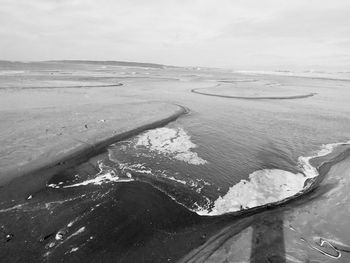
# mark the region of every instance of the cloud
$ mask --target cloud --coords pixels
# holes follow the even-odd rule
[[[169,64],[241,67],[278,67],[291,63],[302,68],[314,63],[321,63],[326,56],[350,54],[350,48],[347,44],[350,40],[350,2],[346,0],[331,1],[275,0],[223,0],[219,1],[209,0],[93,0],[0,0],[0,59],[23,60],[67,59],[96,59],[149,61]],[[343,60],[339,59],[339,67],[349,66]]]

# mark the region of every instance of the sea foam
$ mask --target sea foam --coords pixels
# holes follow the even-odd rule
[[[201,165],[207,163],[207,161],[199,157],[197,153],[192,151],[192,149],[197,147],[191,140],[191,138],[182,128],[174,129],[164,127],[148,131],[138,136],[137,141],[134,147],[138,147],[142,146],[147,148],[151,151],[156,152],[165,156],[191,164],[196,165]]]
[[[203,215],[219,215],[264,205],[270,203],[281,201],[298,193],[304,189],[305,182],[307,179],[315,177],[319,175],[318,170],[309,163],[311,159],[327,155],[333,151],[338,146],[344,144],[350,144],[350,141],[347,142],[337,143],[322,145],[321,149],[311,156],[303,157],[305,156],[299,157],[298,162],[301,172],[297,173],[293,173],[288,171],[277,169],[265,169],[256,171],[249,175],[249,180],[242,180],[238,183],[230,188],[228,192],[224,196],[220,197],[215,201],[211,210],[198,210],[197,213]]]
[[[309,162],[314,158],[324,156],[330,154],[337,146],[345,144],[350,144],[350,140],[346,142],[334,143],[322,145],[320,149],[310,156],[302,156],[298,158],[299,173],[294,173],[289,171],[278,169],[269,169],[257,170],[250,174],[248,180],[243,180],[231,187],[225,195],[220,197],[213,202],[209,202],[207,207],[199,207],[191,210],[200,215],[207,215],[212,216],[225,214],[281,201],[297,194],[304,189],[306,180],[315,177],[319,175],[317,169]],[[192,151],[192,149],[198,147],[190,140],[190,136],[181,128],[173,129],[164,127],[150,130],[136,137],[132,144],[135,149],[139,147],[144,147],[150,151],[167,157],[173,159],[185,162],[189,164],[200,165],[207,163],[207,161],[199,157],[197,153]],[[129,172],[134,172],[151,175],[156,172],[145,166],[145,164],[139,164],[119,163],[119,169],[122,173],[118,175],[115,170],[99,161],[98,164],[100,172],[94,178],[68,185],[48,185],[48,187],[57,188],[68,188],[93,184],[98,185],[111,182],[126,182],[135,180]],[[183,184],[191,183],[171,176],[167,176],[162,173],[167,179]],[[196,191],[199,187],[195,187]]]
[[[134,180],[134,179],[128,176],[124,177],[120,177],[115,170],[105,165],[102,161],[98,161],[98,167],[100,171],[96,175],[94,178],[85,180],[77,183],[64,185],[60,183],[56,184],[51,184],[47,185],[47,187],[52,188],[69,188],[81,186],[92,185],[101,185],[105,183],[116,182],[129,182]]]

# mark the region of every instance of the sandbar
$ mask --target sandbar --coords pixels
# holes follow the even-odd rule
[[[0,151],[0,185],[6,184],[15,178],[30,174],[34,174],[43,169],[65,169],[77,161],[81,162],[96,154],[111,143],[137,134],[147,129],[155,128],[175,119],[187,111],[180,106],[161,102],[148,102],[125,98],[121,99],[115,98],[115,102],[110,98],[103,102],[103,98],[88,99],[67,90],[63,93],[57,89],[50,91],[42,101],[35,91],[15,91],[19,94],[25,94],[23,99],[31,100],[29,104],[24,100],[23,104],[19,103],[11,110],[4,104],[4,108],[0,109],[0,143],[2,147]],[[6,100],[7,93],[3,93],[2,100]],[[55,96],[59,97],[59,100],[55,100]],[[106,97],[111,95],[107,93]]]

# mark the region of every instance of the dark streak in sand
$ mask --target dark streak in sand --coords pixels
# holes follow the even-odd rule
[[[69,88],[87,88],[106,87],[112,87],[123,86],[123,83],[119,83],[115,84],[110,84],[92,85],[81,85],[63,86],[48,86],[24,87],[0,87],[0,90],[7,89],[22,89],[26,90],[31,89],[50,89]]]
[[[246,97],[244,96],[236,96],[224,95],[209,93],[198,91],[200,89],[192,89],[191,92],[194,93],[200,94],[202,95],[219,97],[226,98],[240,99],[253,100],[272,100],[295,99],[299,99],[304,98],[311,97],[317,94],[318,93],[312,93],[299,95],[291,96],[265,96],[267,97],[259,96]]]

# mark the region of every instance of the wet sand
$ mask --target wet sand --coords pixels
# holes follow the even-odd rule
[[[119,262],[194,262],[233,262],[237,261],[250,262],[263,262],[267,260],[271,262],[304,262],[311,258],[326,262],[325,256],[313,248],[321,237],[341,249],[344,254],[348,249],[347,232],[340,240],[323,233],[320,223],[324,222],[329,227],[330,218],[315,223],[315,215],[309,213],[309,204],[316,203],[315,212],[322,211],[332,218],[336,212],[322,209],[324,198],[329,197],[331,202],[338,202],[332,196],[333,187],[329,187],[329,181],[337,181],[344,176],[344,182],[339,185],[346,188],[350,169],[349,150],[342,149],[326,157],[322,157],[318,162],[320,176],[313,184],[312,190],[297,198],[291,198],[282,202],[219,216],[200,216],[172,200],[169,196],[147,181],[138,181],[112,184],[90,185],[78,188],[61,188],[57,189],[45,187],[31,193],[30,198],[10,202],[6,209],[3,205],[0,214],[3,240],[0,252],[2,259],[9,261],[23,261],[34,262],[38,260],[50,262],[75,262],[79,261],[100,262],[114,262],[117,257]],[[82,176],[97,173],[97,160],[109,159],[106,152],[89,159],[89,161],[57,173],[46,184],[56,184],[78,173]],[[341,223],[348,211],[346,208],[335,223]],[[20,184],[16,182],[16,191],[22,191]],[[311,224],[315,225],[314,232],[309,232]],[[16,253],[20,247],[22,253]],[[347,193],[338,188],[340,193]]]
[[[75,164],[86,160],[100,151],[113,142],[132,136],[144,130],[161,126],[185,113],[185,109],[179,106],[160,102],[148,102],[132,99],[113,97],[110,89],[115,87],[100,87],[100,92],[105,94],[93,99],[94,91],[87,89],[82,91],[82,87],[76,94],[76,88],[56,89],[47,91],[43,97],[34,90],[21,90],[1,93],[1,101],[7,102],[0,105],[0,143],[2,147],[0,151],[0,185],[4,185],[15,179],[25,175],[29,177],[33,174],[54,168],[56,172],[67,168]],[[13,97],[17,97],[17,103],[12,103],[14,109],[9,109]],[[38,182],[44,180],[37,178]]]

